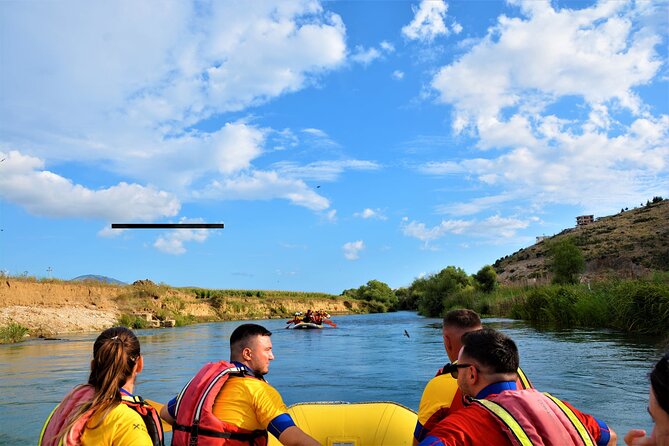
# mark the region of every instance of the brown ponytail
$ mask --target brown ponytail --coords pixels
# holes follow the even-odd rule
[[[132,375],[136,363],[140,355],[140,344],[134,333],[126,327],[113,327],[102,332],[95,341],[93,349],[93,357],[88,384],[93,387],[95,393],[92,400],[83,404],[72,415],[59,435],[59,439],[64,438],[69,431],[84,414],[91,411],[90,419],[102,414],[96,426],[85,426],[91,429],[97,428],[102,422],[107,413],[118,405],[121,401],[120,389]]]

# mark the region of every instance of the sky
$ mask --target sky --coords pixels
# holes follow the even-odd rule
[[[0,13],[0,269],[7,274],[66,279],[95,273],[130,283],[141,278],[170,285],[212,288],[316,291],[337,294],[375,279],[397,288],[451,265],[472,273],[502,257],[575,225],[576,215],[607,216],[640,205],[656,196],[669,197],[669,2],[665,1],[376,1],[91,1],[1,0]],[[224,223],[224,229],[202,230],[111,229],[111,223]]]

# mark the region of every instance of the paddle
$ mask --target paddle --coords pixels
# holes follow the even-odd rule
[[[327,319],[324,319],[323,322],[328,324],[332,326],[333,327],[337,327],[336,323],[333,322]]]
[[[147,399],[143,399],[159,412],[163,406],[163,404],[157,402],[152,400]],[[161,418],[163,429],[164,432],[168,432],[172,431],[172,425],[166,422]]]

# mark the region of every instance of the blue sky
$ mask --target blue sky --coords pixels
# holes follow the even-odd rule
[[[409,285],[415,278],[455,264],[469,273],[534,242],[537,235],[551,235],[574,225],[576,214],[609,215],[658,195],[669,197],[668,2],[502,1],[373,1],[133,2],[0,1],[0,268],[8,273],[68,279],[85,274],[102,274],[128,282],[145,278],[177,286],[298,290],[337,293],[377,278],[394,288]],[[224,230],[111,230],[110,223],[186,223],[225,223]]]

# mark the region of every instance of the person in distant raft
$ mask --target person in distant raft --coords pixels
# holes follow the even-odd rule
[[[37,446],[79,446],[163,446],[163,431],[159,416],[154,408],[137,396],[133,395],[136,375],[143,370],[143,358],[140,354],[140,345],[138,339],[131,330],[125,327],[113,327],[102,332],[94,343],[90,377],[87,384],[76,386],[51,413],[43,428]]]
[[[424,390],[419,404],[418,417],[414,433],[414,445],[422,441],[431,429],[442,419],[454,411],[463,407],[463,399],[462,394],[457,385],[457,381],[451,376],[450,372],[455,365],[459,351],[462,346],[461,339],[465,333],[481,329],[482,325],[479,315],[474,311],[467,309],[450,310],[443,319],[442,334],[444,346],[451,363],[447,364],[437,372],[436,376],[429,381]],[[528,388],[533,387],[523,372],[519,367],[517,384],[518,388]]]
[[[289,446],[314,446],[320,444],[296,426],[277,390],[264,380],[264,375],[268,373],[270,361],[274,359],[272,351],[271,332],[258,324],[242,324],[234,330],[230,339],[230,362],[222,361],[206,364],[182,390],[177,397],[168,402],[161,410],[160,416],[173,427],[172,446],[249,445],[263,446],[267,444],[268,431],[283,444]]]
[[[511,338],[491,328],[483,329],[466,333],[462,338],[463,345],[452,373],[467,401],[466,407],[451,413],[437,424],[419,446],[455,446],[459,445],[480,446],[549,445],[572,446],[614,446],[618,436],[607,424],[577,410],[570,405],[546,393],[542,393],[534,389],[518,389],[516,385],[519,355],[517,346]]]

